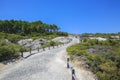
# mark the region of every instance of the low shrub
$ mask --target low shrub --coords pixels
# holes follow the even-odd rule
[[[0,61],[7,60],[13,57],[18,57],[20,55],[19,52],[21,47],[13,44],[6,44],[8,45],[0,46]]]
[[[81,60],[81,59],[82,56],[86,57],[84,58],[86,59],[82,59],[83,61],[84,60],[89,67],[89,68],[93,73],[97,75],[98,79],[99,80],[120,80],[120,53],[120,42],[118,41],[110,40],[106,41],[90,40],[89,40],[85,38],[84,42],[82,43],[78,43],[80,44],[73,45],[67,48],[67,51],[70,56],[72,59],[73,60],[74,60],[74,56],[81,56],[79,60]],[[89,52],[90,47],[93,51],[94,52]],[[99,52],[101,53],[97,53],[97,51]]]

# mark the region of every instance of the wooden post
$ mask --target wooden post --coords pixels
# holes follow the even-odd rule
[[[76,80],[75,79],[73,75],[75,75],[75,71],[72,67],[72,80]]]
[[[23,51],[21,51],[21,57],[23,57]]]
[[[67,68],[71,67],[69,65],[69,58],[67,58]]]
[[[75,74],[75,71],[72,67],[72,74]]]

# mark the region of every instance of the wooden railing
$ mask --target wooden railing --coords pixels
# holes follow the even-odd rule
[[[39,50],[45,51],[46,49],[50,50],[51,49],[58,48],[64,46],[66,44],[59,44],[61,45],[52,46],[44,48],[40,48],[42,49],[38,48],[35,50],[34,51],[36,52],[33,53],[32,49],[30,47],[29,50],[29,55],[28,56],[24,56],[25,52],[23,51],[21,51],[21,57],[26,58],[32,55],[36,53],[39,53],[41,51]]]
[[[70,76],[72,76],[72,80],[78,80],[75,74],[75,69],[73,69],[73,68],[70,64],[69,58],[67,58],[67,68],[71,70],[72,75]]]

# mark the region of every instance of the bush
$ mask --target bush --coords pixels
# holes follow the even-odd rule
[[[1,42],[3,40],[4,42],[4,39],[8,39],[10,42],[15,43],[21,39],[25,39],[29,37],[25,36],[21,36],[16,34],[12,34],[0,32],[0,39],[2,39]]]
[[[48,44],[50,44],[50,46],[55,46],[56,44],[56,42],[52,41]]]
[[[85,38],[84,42],[85,40],[85,42],[78,44],[73,45],[67,48],[67,51],[71,58],[74,60],[74,55],[77,56],[82,56],[77,60],[81,60],[82,59],[82,62],[83,60],[85,61],[88,66],[89,64],[89,70],[90,68],[92,72],[97,75],[98,79],[99,80],[120,80],[120,76],[119,78],[120,74],[120,42],[118,41],[111,40],[106,41],[90,40],[89,40]],[[90,48],[93,47],[93,51],[95,50],[95,52],[88,52],[89,51],[88,49]],[[84,59],[81,58],[81,57],[83,56],[86,58]],[[98,55],[97,51],[100,52]]]
[[[97,72],[96,74],[98,78],[98,80],[111,80],[109,75],[104,72]]]
[[[8,36],[10,37],[6,38],[13,43],[15,43],[21,39],[24,39],[24,37],[18,35],[12,34]]]
[[[13,57],[18,57],[20,55],[19,52],[21,47],[10,43],[9,44],[2,46],[0,46],[0,61],[7,60]]]

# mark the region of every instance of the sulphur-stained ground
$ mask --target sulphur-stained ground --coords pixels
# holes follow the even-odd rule
[[[18,63],[12,63],[6,67],[2,70],[0,70],[0,80],[71,80],[71,72],[70,70],[66,68],[66,59],[67,57],[66,52],[66,48],[71,45],[77,43],[78,41],[77,39],[73,39],[73,41],[72,42],[61,47],[49,50],[45,50],[47,51],[40,52],[31,56],[27,58],[17,62]],[[76,68],[77,72],[76,73],[78,80],[88,80],[88,78],[85,77],[89,77],[89,79],[89,80],[93,80],[94,76],[92,75],[88,75],[86,72],[86,75],[84,71],[82,74],[81,70],[79,71],[80,70]]]

